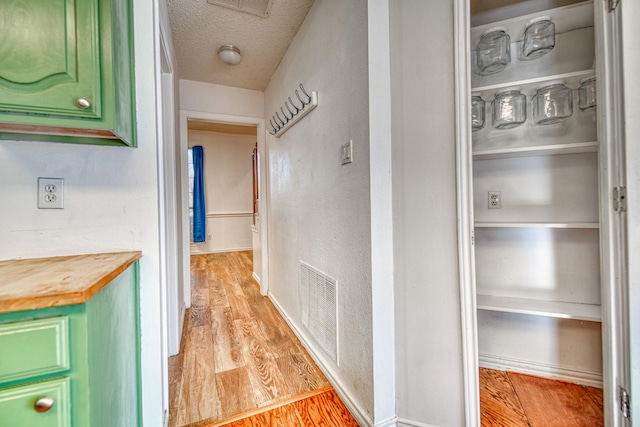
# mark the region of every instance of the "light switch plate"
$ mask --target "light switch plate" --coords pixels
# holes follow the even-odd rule
[[[354,162],[353,161],[352,144],[352,140],[348,140],[350,141],[342,145],[341,150],[342,148],[342,165],[343,165]]]
[[[64,180],[61,178],[38,178],[38,200],[37,207],[40,209],[64,209]]]

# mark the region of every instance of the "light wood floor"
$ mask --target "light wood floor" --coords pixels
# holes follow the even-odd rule
[[[511,372],[505,372],[480,368],[480,393],[482,426],[521,427],[603,427],[603,397],[601,389]]]
[[[332,392],[327,381],[270,301],[259,293],[259,286],[252,278],[252,252],[237,252],[192,256],[191,261],[192,287],[192,307],[186,315],[180,354],[169,359],[170,427],[194,427],[208,425],[250,411],[255,411],[259,408],[274,408],[283,403],[291,403],[299,396],[317,390]],[[296,415],[304,419],[310,411],[302,411],[296,407]],[[326,426],[358,424],[325,424]],[[325,397],[330,400],[338,397]],[[269,423],[260,425],[279,425]]]

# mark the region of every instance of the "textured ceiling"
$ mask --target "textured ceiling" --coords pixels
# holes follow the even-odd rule
[[[181,79],[239,87],[263,91],[266,86],[311,6],[314,0],[273,0],[269,16],[265,18],[210,4],[205,0],[168,0],[169,12],[172,33],[178,64],[178,74]],[[232,66],[222,63],[217,56],[218,47],[225,44],[234,44],[241,50],[242,60],[239,65]]]

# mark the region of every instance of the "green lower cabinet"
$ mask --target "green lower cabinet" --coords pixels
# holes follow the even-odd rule
[[[141,425],[140,397],[138,264],[135,263],[85,303],[75,305],[12,313],[0,314],[0,427],[51,427],[55,426],[90,427],[133,427]],[[51,402],[50,409],[45,408]]]
[[[135,102],[134,98],[131,0],[1,0],[0,5],[0,108],[0,139],[29,139],[116,145],[135,145]]]
[[[0,427],[72,427],[71,419],[70,378],[61,378],[0,390]]]

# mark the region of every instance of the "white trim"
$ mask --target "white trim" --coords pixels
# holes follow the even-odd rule
[[[253,249],[251,246],[247,247],[231,248],[227,248],[215,250],[201,250],[194,245],[190,245],[190,255],[203,255],[208,254],[225,253],[232,252],[249,251]]]
[[[254,272],[252,272],[252,276],[255,281],[256,281],[259,285],[261,281],[260,280],[259,276]]]
[[[398,418],[397,422],[397,426],[400,427],[406,426],[417,427],[438,427],[433,425],[420,422],[406,419],[402,418]]]
[[[203,112],[202,111],[180,110],[180,140],[181,152],[185,152],[185,158],[188,145],[188,119],[194,119],[210,121],[221,123],[232,124],[253,125],[257,127],[257,137],[258,147],[261,152],[259,169],[262,171],[267,171],[266,134],[264,119],[255,117]],[[268,211],[267,207],[268,201],[268,197],[261,197],[259,209],[264,225],[261,234],[262,262],[261,282],[260,291],[262,295],[266,295],[268,291]],[[259,194],[264,195],[268,195],[268,184],[266,175],[261,173]],[[190,280],[185,280],[185,303],[188,308],[191,304],[191,297]],[[183,209],[188,209],[188,200],[183,200]],[[247,249],[233,249],[236,250],[249,250]]]
[[[210,212],[206,213],[206,217],[209,218],[220,218],[241,217],[252,217],[253,213],[254,212],[247,211],[243,211],[245,212]]]
[[[579,384],[602,388],[603,384],[603,377],[601,372],[578,369],[549,364],[534,362],[527,360],[503,357],[495,355],[485,354],[479,354],[480,367],[487,368],[503,371],[509,371],[533,375],[548,378],[559,379]]]
[[[617,386],[627,383],[628,376],[626,356],[628,352],[627,344],[628,340],[625,306],[627,298],[621,290],[625,288],[626,270],[625,249],[621,242],[624,226],[620,216],[613,211],[612,198],[607,196],[614,186],[623,185],[624,163],[623,159],[624,131],[622,122],[624,118],[622,64],[620,45],[620,10],[608,14],[606,0],[595,0],[594,5],[594,24],[596,54],[597,96],[598,102],[597,113],[598,140],[600,144],[598,157],[599,167],[600,215],[600,260],[601,280],[603,397],[604,403],[604,425],[610,427],[619,427],[627,424],[618,409]]]
[[[397,422],[398,420],[396,416],[392,417],[392,418],[378,422],[373,426],[375,427],[397,427]]]
[[[369,103],[369,132],[371,252],[371,270],[373,385],[373,413],[374,421],[391,419],[396,417],[396,365],[394,255],[393,189],[392,161],[393,157],[392,138],[392,115],[390,23],[390,0],[370,0],[368,4],[368,28],[376,31],[368,31],[368,39],[369,99],[376,101]]]
[[[283,318],[305,348],[316,364],[332,385],[340,398],[356,420],[360,426],[373,427],[373,421],[359,404],[354,401],[342,383],[329,367],[325,365],[321,357],[316,354],[316,347],[310,344],[307,340],[307,336],[300,331],[300,330],[289,317],[272,294],[268,293],[268,297]]]
[[[460,291],[460,313],[461,317],[463,357],[465,418],[467,426],[480,426],[480,420],[478,357],[477,336],[477,311],[475,275],[475,261],[473,241],[474,215],[473,211],[472,156],[472,141],[470,125],[471,109],[470,66],[469,61],[471,25],[470,20],[469,0],[459,0],[454,3],[455,89],[456,106],[455,110],[456,130],[456,161],[458,256]]]

